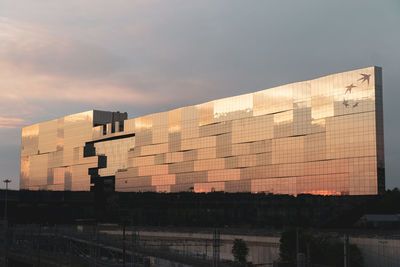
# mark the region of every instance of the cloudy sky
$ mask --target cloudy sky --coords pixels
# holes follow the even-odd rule
[[[130,117],[202,102],[218,98],[255,91],[279,85],[352,69],[375,65],[382,66],[384,75],[384,110],[387,188],[400,187],[400,143],[397,138],[400,131],[399,115],[400,85],[400,0],[306,1],[267,0],[263,1],[209,0],[112,0],[0,0],[0,177],[12,177],[14,188],[18,188],[20,138],[21,126],[78,112],[94,109],[127,111]]]

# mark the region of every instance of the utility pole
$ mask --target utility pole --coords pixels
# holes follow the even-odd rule
[[[297,259],[299,252],[299,234],[298,227],[296,227],[296,259]]]
[[[122,240],[123,250],[123,267],[126,267],[126,239],[125,230],[126,226],[125,225],[125,220],[123,223],[123,236]]]
[[[96,222],[94,226],[95,232],[95,239],[94,256],[94,267],[97,267],[98,245],[98,222]]]
[[[215,229],[213,235],[213,267],[219,267],[220,251],[220,234],[219,230]]]
[[[69,264],[68,267],[72,267],[72,254],[73,256],[72,250],[72,246],[71,242],[73,242],[69,239],[68,238],[68,243],[69,257],[68,256],[69,260]]]
[[[5,266],[8,266],[8,226],[7,209],[8,205],[7,201],[8,201],[7,197],[8,193],[8,185],[11,181],[10,179],[6,179],[2,181],[6,184],[5,199],[4,218],[4,262]]]
[[[39,232],[37,243],[38,241],[37,245],[38,243],[38,265],[36,266],[40,267],[41,265],[41,246],[40,248],[41,242],[41,223],[39,223],[39,230],[38,234]]]
[[[297,226],[296,231],[296,266],[299,267],[305,267],[306,265],[306,258],[305,254],[300,252],[299,239],[299,230]]]
[[[349,258],[350,257],[349,252],[349,238],[348,234],[345,234],[344,239],[344,267],[350,267],[350,263]]]
[[[135,230],[133,228],[132,233],[132,246],[131,263],[131,267],[134,267],[135,265],[135,249],[137,242],[137,234]]]
[[[7,224],[7,202],[8,198],[7,200],[8,189],[8,185],[11,181],[10,179],[6,179],[2,181],[6,184],[5,198],[5,202],[4,215],[4,220]]]

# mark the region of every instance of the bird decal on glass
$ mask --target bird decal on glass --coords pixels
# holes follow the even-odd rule
[[[367,82],[369,86],[369,82],[371,74],[359,74],[362,76],[360,79],[357,80],[362,82],[361,83],[365,82],[363,81],[367,81]]]
[[[352,84],[354,83],[350,84],[352,85],[346,86],[347,91],[346,89],[345,94],[347,94],[347,92],[351,93],[352,89],[356,87],[358,87]]]
[[[354,108],[358,107],[359,103],[360,102],[352,102],[355,104],[349,104],[349,101],[344,98],[342,103],[346,108],[350,107]],[[361,81],[362,84],[364,82],[367,81],[368,85],[370,80],[371,74],[366,74],[362,73],[360,74],[362,77],[356,81]],[[346,88],[345,95],[348,93],[351,94],[353,88],[358,87],[352,83],[352,84],[344,87]]]

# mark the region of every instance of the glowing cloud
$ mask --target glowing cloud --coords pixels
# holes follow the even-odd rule
[[[5,117],[1,116],[0,117],[0,128],[18,128],[22,126],[24,124],[25,120],[20,118]]]
[[[123,64],[123,60],[101,47],[94,45],[89,45],[63,36],[40,27],[0,18],[0,77],[0,93],[3,105],[2,112],[6,110],[11,111],[16,104],[21,102],[33,104],[39,102],[66,102],[105,105],[112,103],[129,103],[133,104],[153,102],[156,98],[149,92],[139,90],[132,86],[123,85],[118,79]]]

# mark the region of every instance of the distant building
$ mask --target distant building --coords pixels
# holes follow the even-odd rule
[[[384,164],[382,93],[382,72],[380,67],[368,67],[306,81],[294,83],[256,92],[212,101],[205,103],[129,119],[126,113],[100,111],[94,110],[28,126],[22,129],[21,168],[21,189],[40,190],[88,190],[107,186],[119,191],[146,191],[169,192],[189,191],[200,192],[220,191],[233,192],[263,192],[279,194],[368,195],[381,193],[385,187]]]
[[[396,227],[397,229],[400,225],[400,214],[364,214],[355,225],[367,227],[384,228],[391,228]]]

